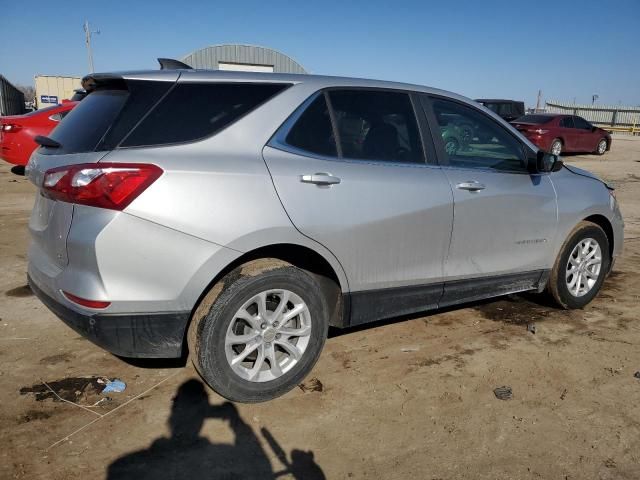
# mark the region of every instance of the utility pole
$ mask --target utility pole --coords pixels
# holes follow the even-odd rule
[[[94,73],[94,67],[92,50],[91,45],[91,40],[92,34],[100,34],[100,30],[91,31],[90,26],[88,20],[85,20],[83,27],[85,32],[87,51],[88,52],[89,70],[90,73]]]
[[[539,112],[540,108],[541,99],[542,95],[542,90],[539,90],[538,93],[536,106],[535,111],[536,113]]]

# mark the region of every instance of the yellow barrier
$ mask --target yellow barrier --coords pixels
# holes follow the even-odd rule
[[[636,124],[633,125],[629,127],[607,126],[600,127],[610,132],[619,132],[630,133],[633,135],[640,134],[640,126],[636,126]]]

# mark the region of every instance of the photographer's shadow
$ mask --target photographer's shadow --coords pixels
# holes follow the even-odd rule
[[[107,480],[148,479],[243,479],[247,478],[272,479],[285,475],[298,479],[325,479],[324,474],[314,460],[312,452],[292,450],[290,462],[284,451],[264,427],[261,432],[279,460],[285,465],[284,469],[274,473],[268,458],[253,430],[243,421],[234,405],[228,402],[218,406],[210,406],[204,385],[199,380],[189,380],[180,386],[174,398],[169,423],[171,434],[170,438],[159,438],[147,449],[131,453],[116,460],[108,467]],[[234,443],[213,443],[199,434],[206,418],[215,418],[227,421],[235,436]]]

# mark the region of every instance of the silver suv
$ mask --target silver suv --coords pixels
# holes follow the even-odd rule
[[[39,137],[40,148],[31,157],[26,174],[39,190],[30,222],[29,283],[40,299],[69,326],[116,355],[135,357],[180,357],[188,351],[199,373],[216,392],[233,401],[259,402],[281,395],[300,382],[318,360],[330,325],[340,328],[516,292],[547,290],[562,308],[582,308],[595,297],[623,244],[623,223],[612,189],[588,172],[564,165],[558,158],[540,151],[494,113],[459,95],[415,85],[335,77],[184,70],[168,70],[91,75],[83,80],[90,93],[48,137]]]

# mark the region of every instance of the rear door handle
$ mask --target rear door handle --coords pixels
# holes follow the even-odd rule
[[[341,181],[341,179],[328,173],[317,173],[313,174],[307,174],[301,176],[301,182],[314,184],[322,186],[326,186],[330,185],[339,184]]]
[[[458,189],[472,191],[479,191],[485,189],[486,187],[485,185],[479,182],[475,181],[465,181],[467,182],[462,182],[457,184],[456,186]]]

